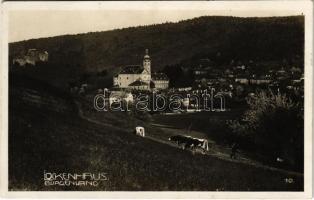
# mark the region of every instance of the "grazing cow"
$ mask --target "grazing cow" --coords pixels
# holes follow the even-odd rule
[[[201,148],[206,151],[209,151],[209,144],[208,140],[204,139],[200,139],[201,143]]]
[[[193,141],[192,147],[195,148],[200,148],[205,151],[208,151],[209,149],[208,140],[204,139],[193,138],[192,137]]]
[[[186,142],[186,138],[184,136],[178,135],[173,136],[169,137],[169,141],[172,141],[177,143],[177,145],[185,144]]]
[[[135,134],[141,136],[141,137],[145,137],[145,129],[143,127],[137,126],[135,129]]]
[[[202,139],[194,138],[190,136],[174,135],[176,136],[172,136],[168,139],[171,141],[173,141],[177,143],[177,145],[181,146],[182,145],[184,149],[191,148],[189,149],[202,148],[204,150],[208,151],[209,150],[208,145],[208,141],[206,139]]]
[[[191,148],[192,149],[202,145],[202,141],[198,140],[200,139],[189,137],[191,136],[186,136],[187,140],[187,146]]]

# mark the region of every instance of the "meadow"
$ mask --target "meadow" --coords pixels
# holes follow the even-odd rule
[[[63,190],[140,191],[268,191],[303,191],[303,176],[259,168],[241,163],[231,162],[199,154],[194,155],[189,152],[145,138],[137,137],[133,132],[134,125],[141,123],[148,131],[148,135],[162,134],[161,130],[150,125],[146,122],[137,120],[125,113],[95,112],[89,111],[88,116],[95,121],[83,119],[73,107],[74,102],[63,99],[62,95],[24,82],[20,85],[11,85],[10,89],[9,126],[9,189],[17,191],[25,190],[30,191]],[[108,174],[109,180],[101,183],[98,187],[89,186],[84,187],[44,186],[43,175],[45,171],[74,173],[89,172],[104,172]],[[286,183],[285,178],[292,178],[294,183]],[[34,99],[41,99],[42,104],[34,103]],[[53,102],[49,107],[39,105],[48,105]],[[98,119],[98,123],[94,123]]]

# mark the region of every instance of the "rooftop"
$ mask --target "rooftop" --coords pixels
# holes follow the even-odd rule
[[[166,74],[162,73],[152,73],[151,76],[153,80],[169,80],[169,79]]]
[[[139,79],[135,81],[128,85],[131,86],[147,86],[149,85],[145,82]]]

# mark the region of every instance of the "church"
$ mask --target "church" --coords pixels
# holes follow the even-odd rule
[[[169,87],[169,80],[165,73],[152,73],[151,70],[151,60],[149,55],[148,54],[148,49],[146,49],[145,54],[143,60],[143,65],[130,65],[123,67],[121,71],[117,75],[113,77],[113,85],[118,88],[128,89],[143,90],[151,90],[155,89],[159,90],[166,89]]]

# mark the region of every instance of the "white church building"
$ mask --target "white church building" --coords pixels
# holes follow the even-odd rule
[[[148,54],[148,49],[146,49],[145,54],[143,60],[143,65],[131,65],[123,67],[123,69],[117,75],[113,77],[113,84],[114,86],[119,88],[141,90],[163,89],[167,89],[169,86],[169,80],[165,73],[152,73],[151,70],[151,60],[149,55]]]

